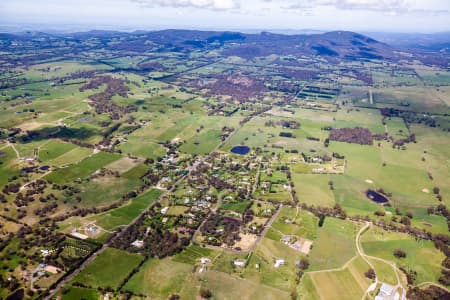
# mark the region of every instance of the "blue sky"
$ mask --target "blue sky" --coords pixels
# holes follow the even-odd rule
[[[94,28],[101,26],[135,29],[188,28],[242,30],[251,29],[273,30],[286,29],[300,29],[374,31],[409,32],[431,32],[450,31],[450,0],[0,0],[0,24],[19,24],[30,23],[52,25],[68,24]]]

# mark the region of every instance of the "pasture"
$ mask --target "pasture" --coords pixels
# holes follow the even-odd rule
[[[311,265],[309,270],[313,271],[318,270],[323,270],[337,268],[341,267],[353,257],[356,255],[356,247],[355,242],[356,234],[359,229],[357,225],[351,222],[333,218],[325,218],[324,226],[317,229],[317,236],[312,249],[309,255],[309,260]]]
[[[109,230],[113,230],[120,226],[125,225],[132,221],[135,218],[144,210],[149,206],[156,201],[161,194],[161,191],[156,189],[152,189],[148,191],[131,200],[130,199],[130,203],[116,209],[111,210],[107,212],[89,218],[89,220],[95,220],[96,224],[104,229]]]
[[[139,272],[132,276],[131,278],[122,289],[124,291],[130,291],[137,294],[143,294],[150,298],[157,299],[165,299],[172,294],[179,293],[183,287],[186,278],[192,272],[193,268],[191,265],[174,261],[170,258],[165,258],[163,259],[151,259],[144,263]]]
[[[102,288],[110,287],[116,290],[122,282],[128,275],[141,261],[143,257],[137,254],[131,254],[127,252],[113,248],[107,248],[104,252],[99,255],[85,268],[80,273],[76,275],[72,281],[72,283],[80,283],[95,288],[101,287]]]
[[[429,281],[436,282],[440,275],[441,263],[444,258],[443,253],[436,249],[431,241],[420,240],[418,241],[406,234],[389,232],[385,232],[377,228],[372,228],[363,235],[361,240],[365,253],[368,255],[382,258],[386,260],[395,262],[398,266],[402,266],[409,270],[413,270],[417,272],[417,277],[416,284]],[[397,258],[392,254],[397,248],[406,252],[406,258]]]
[[[46,176],[46,179],[59,184],[64,183],[70,183],[79,178],[82,179],[90,175],[100,168],[120,158],[119,155],[102,152],[100,152],[89,157],[74,165],[65,168],[61,168],[54,171],[50,174]]]

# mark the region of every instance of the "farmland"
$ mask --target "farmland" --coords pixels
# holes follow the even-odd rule
[[[449,256],[450,145],[450,84],[447,59],[443,53],[395,51],[387,45],[355,33],[340,32],[312,35],[255,34],[171,30],[160,32],[88,32],[70,36],[38,33],[34,36],[10,34],[0,37],[0,264],[0,299],[22,292],[25,299],[100,299],[300,299],[372,299],[387,285],[401,297],[433,286],[447,296],[450,288]],[[355,52],[361,46],[368,53]]]

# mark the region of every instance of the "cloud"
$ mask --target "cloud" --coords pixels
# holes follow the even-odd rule
[[[299,9],[308,10],[318,7],[333,7],[340,10],[361,10],[381,12],[392,14],[415,13],[432,13],[436,14],[449,12],[448,7],[444,9],[428,8],[427,9],[414,7],[415,1],[409,0],[277,0],[263,0],[265,1],[269,1],[273,3],[280,2],[284,3],[281,7],[287,10],[291,9],[296,10],[301,10]]]
[[[297,13],[309,13],[318,8],[332,8],[344,11],[369,11],[383,13],[386,15],[395,15],[412,13],[431,14],[438,14],[449,13],[450,7],[448,0],[426,0],[439,5],[423,5],[423,3],[416,0],[128,0],[142,5],[148,7],[196,8],[197,9],[223,11],[231,10],[241,13],[245,11],[252,11],[252,14],[257,14],[265,10],[280,9],[285,12]],[[416,5],[421,3],[422,7]]]
[[[155,7],[153,6],[168,7],[190,7],[202,9],[223,10],[229,10],[239,8],[239,3],[235,0],[133,0],[133,1],[141,4],[146,6],[150,6]]]

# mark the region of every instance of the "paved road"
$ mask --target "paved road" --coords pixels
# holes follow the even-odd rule
[[[102,247],[93,253],[76,269],[71,273],[66,276],[55,288],[49,291],[49,295],[43,299],[50,300],[63,286],[71,280],[87,266],[91,262],[99,255],[105,251],[109,247],[111,242],[106,242]],[[172,189],[167,191],[160,196],[155,202],[150,205],[135,218],[132,222],[125,226],[121,232],[117,232],[113,234],[109,241],[111,241],[124,232],[129,228],[154,205],[159,202],[161,198],[175,188],[179,182],[180,182],[190,174],[194,170],[195,170],[200,162],[197,158],[192,165],[188,167],[188,174],[183,176],[178,180],[174,183]],[[216,146],[210,153],[210,154],[216,151],[230,139],[242,126],[242,125],[238,128],[223,141]],[[272,218],[267,225],[270,226],[281,208],[281,205],[280,208],[277,212]],[[267,226],[257,241],[258,243],[265,234],[267,230]],[[13,145],[11,144],[14,150],[16,151]],[[198,228],[194,235],[194,237],[198,230]],[[256,246],[256,242],[252,249]]]
[[[71,280],[87,266],[91,262],[99,255],[105,251],[109,247],[111,243],[116,237],[125,232],[141,218],[145,214],[158,202],[159,202],[161,198],[172,190],[169,190],[164,193],[155,201],[151,204],[144,210],[134,219],[130,223],[124,227],[122,231],[113,233],[109,241],[104,244],[101,248],[91,254],[89,258],[84,261],[80,266],[71,273],[66,276],[55,288],[49,291],[49,295],[43,299],[51,299],[57,292],[60,289],[67,283]],[[184,179],[188,175],[184,175],[177,180],[174,185],[173,184],[173,190],[177,184]]]

